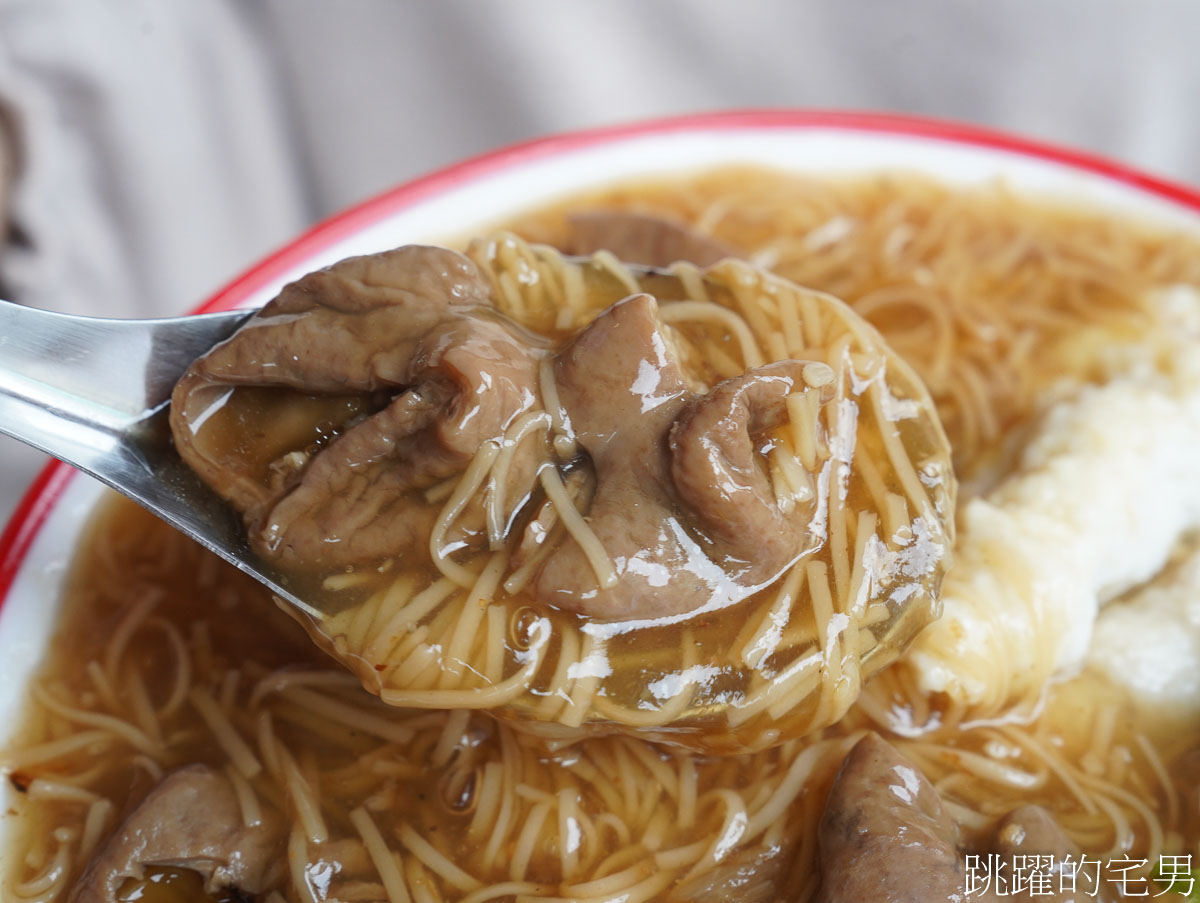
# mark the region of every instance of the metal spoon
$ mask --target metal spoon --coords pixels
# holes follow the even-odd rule
[[[66,462],[118,490],[228,562],[257,579],[285,601],[319,618],[322,613],[289,591],[287,577],[257,556],[246,542],[241,522],[229,505],[196,477],[174,450],[166,415],[172,388],[195,359],[234,332],[254,312],[244,310],[178,318],[143,320],[100,319],[59,314],[0,301],[0,431]]]
[[[237,513],[190,470],[173,447],[167,413],[171,391],[192,362],[230,335],[256,311],[244,310],[165,319],[132,320],[83,317],[44,311],[0,300],[0,434],[11,436],[80,469],[128,497],[264,585],[284,601],[319,619],[324,616],[317,599],[306,602],[290,589],[293,579],[253,552]],[[630,287],[606,267],[589,258],[566,257],[583,268],[587,288],[611,303],[628,293]],[[628,263],[641,288],[662,299],[687,297],[686,288],[670,270]],[[703,277],[714,298],[726,292],[724,285]]]

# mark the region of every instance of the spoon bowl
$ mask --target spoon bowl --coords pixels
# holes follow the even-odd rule
[[[0,301],[0,431],[74,466],[134,500],[161,519],[268,587],[280,599],[316,617],[321,614],[288,588],[287,577],[251,551],[236,513],[186,466],[175,451],[167,419],[170,396],[177,381],[195,359],[231,334],[254,313],[242,310],[185,317],[144,320],[103,319],[60,314]]]
[[[319,597],[310,597],[294,578],[252,551],[238,513],[185,465],[174,447],[167,414],[173,388],[193,361],[230,336],[256,312],[246,309],[184,317],[140,320],[84,317],[45,311],[0,300],[0,432],[64,461],[118,491],[266,586],[282,601],[318,620],[326,614]],[[637,274],[641,288],[664,297],[684,289],[670,271],[644,266],[627,266]],[[624,289],[609,270],[589,258],[569,258],[585,266],[597,289],[617,297]],[[705,280],[715,293],[724,292],[724,286]]]

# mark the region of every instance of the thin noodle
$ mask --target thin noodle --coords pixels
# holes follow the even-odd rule
[[[743,369],[748,369],[762,366],[765,360],[753,332],[744,319],[729,309],[707,301],[676,301],[662,305],[659,309],[660,318],[666,323],[695,322],[715,323],[730,330],[737,341],[741,352]]]
[[[468,587],[474,584],[478,575],[450,559],[444,545],[445,536],[452,522],[458,518],[486,478],[501,448],[496,441],[484,441],[458,482],[453,493],[445,504],[430,535],[429,549],[432,561],[445,576],[462,586]]]
[[[287,857],[293,889],[300,895],[301,903],[319,903],[309,882],[307,871],[308,857],[307,844],[302,826],[297,822],[289,834],[287,852]]]
[[[363,806],[350,811],[349,819],[361,838],[387,894],[389,903],[410,903],[411,899],[405,882],[395,858],[375,823]]]
[[[232,786],[241,811],[244,825],[251,828],[257,827],[263,823],[262,809],[251,785],[238,769],[227,764],[223,770]]]
[[[555,505],[559,518],[590,564],[600,588],[611,588],[616,585],[618,577],[612,562],[603,546],[568,496],[560,476],[554,468],[545,468],[540,473],[539,478],[549,500]]]
[[[544,410],[524,414],[510,427],[503,440],[501,449],[493,465],[488,483],[485,506],[490,547],[493,551],[503,548],[509,525],[507,505],[506,483],[512,460],[522,442],[537,431],[549,429],[552,423],[551,417]]]
[[[119,683],[118,672],[119,664],[133,635],[153,610],[163,600],[163,593],[159,591],[151,591],[142,596],[139,600],[129,607],[128,611],[113,631],[106,648],[104,665],[110,687]]]
[[[396,830],[402,844],[427,867],[439,875],[458,890],[470,892],[480,888],[480,882],[461,869],[420,835],[408,823],[401,823]]]
[[[249,747],[217,704],[206,688],[194,687],[190,692],[188,698],[211,732],[219,745],[229,757],[235,767],[247,778],[253,778],[262,770],[262,766]]]
[[[79,846],[76,856],[77,861],[86,862],[97,848],[107,826],[115,813],[115,807],[109,799],[97,799],[89,807],[82,832]]]
[[[154,757],[161,755],[161,748],[141,731],[127,722],[112,716],[89,712],[66,705],[55,699],[37,683],[30,690],[36,702],[50,711],[68,721],[93,727],[101,728],[114,737],[122,740],[141,752]]]
[[[278,750],[284,784],[295,809],[298,824],[303,830],[307,841],[316,844],[325,843],[330,836],[320,809],[318,799],[290,753],[282,746]]]

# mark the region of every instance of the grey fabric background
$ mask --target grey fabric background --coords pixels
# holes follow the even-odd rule
[[[900,111],[966,120],[1101,152],[1181,181],[1200,184],[1200,2],[1192,0],[893,0],[886,2],[775,0],[10,0],[0,0],[0,127],[10,134],[15,166],[9,209],[10,239],[0,253],[0,284],[9,299],[56,309],[126,316],[181,312],[314,220],[421,172],[499,145],[555,131],[684,112],[742,107],[831,107]],[[0,443],[0,520],[8,513],[39,461],[6,439]]]

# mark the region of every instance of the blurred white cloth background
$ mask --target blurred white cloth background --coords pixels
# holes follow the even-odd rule
[[[121,317],[182,312],[308,223],[419,173],[506,143],[554,131],[685,112],[740,107],[833,107],[898,111],[966,120],[1101,152],[1181,181],[1200,184],[1200,52],[1200,4],[1194,0],[1010,0],[990,3],[955,0],[892,0],[886,3],[786,0],[612,0],[594,3],[538,0],[396,2],[384,0],[0,0],[0,125],[9,125],[16,162],[7,246],[0,248],[0,287],[9,299],[51,308]],[[4,519],[37,465],[37,457],[5,439],[0,445],[0,520]]]

